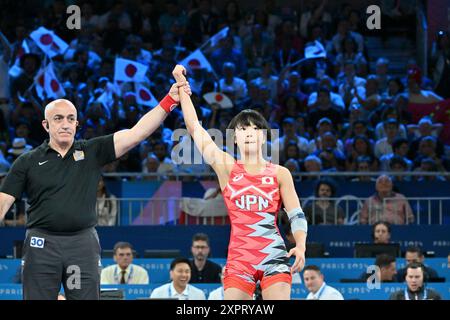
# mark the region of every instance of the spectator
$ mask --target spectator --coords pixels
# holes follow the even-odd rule
[[[101,285],[112,284],[149,284],[149,278],[146,270],[140,266],[133,264],[133,248],[131,244],[126,242],[117,242],[114,247],[114,260],[116,264],[104,268],[101,273]]]
[[[406,282],[406,286],[405,290],[399,290],[395,292],[390,296],[390,300],[440,300],[442,299],[439,293],[432,289],[425,288],[426,280],[427,279],[424,266],[419,263],[413,262],[406,267],[406,273],[405,278]]]
[[[284,163],[284,165],[291,173],[292,174],[296,173],[300,173],[300,165],[297,159],[293,158],[288,158]],[[294,181],[298,181],[298,177],[294,177],[293,175]]]
[[[384,155],[380,158],[380,169],[383,171],[393,170],[390,165],[390,161],[396,156],[402,158],[406,164],[407,169],[409,172],[412,168],[413,162],[407,158],[409,147],[409,143],[407,139],[401,137],[397,137],[392,143],[393,153],[388,154]]]
[[[303,38],[307,38],[311,33],[311,31],[315,25],[323,25],[327,31],[331,28],[332,19],[331,14],[325,10],[328,1],[324,0],[320,1],[309,1],[305,3],[306,7],[302,12],[300,19],[300,33]]]
[[[358,156],[355,161],[356,165],[356,171],[360,173],[365,172],[372,172],[373,162],[374,164],[373,158],[366,156]],[[351,181],[368,182],[374,182],[376,179],[374,177],[367,175],[360,175],[351,180]]]
[[[316,109],[311,109],[309,113],[309,120],[310,134],[316,126],[320,119],[325,117],[331,120],[333,126],[336,131],[341,131],[343,121],[342,116],[342,110],[337,107],[333,105],[330,99],[330,93],[329,89],[325,87],[320,87],[318,94],[318,100]]]
[[[168,299],[191,300],[207,300],[203,291],[189,284],[191,276],[191,269],[190,262],[188,259],[180,257],[175,259],[171,262],[170,269],[170,279],[173,280],[169,283],[156,288],[152,292],[150,298],[159,299]]]
[[[364,136],[355,136],[353,139],[353,143],[351,153],[347,156],[346,163],[346,171],[356,171],[356,159],[361,156],[370,158],[370,162],[372,165],[375,159],[373,152],[373,146],[368,138]]]
[[[220,276],[221,282],[222,285],[218,288],[211,291],[208,296],[208,300],[224,300],[224,293],[223,280],[225,269],[225,265],[222,269]]]
[[[439,278],[437,271],[430,267],[425,265],[425,257],[420,247],[410,246],[406,249],[405,256],[405,261],[408,266],[412,263],[418,263],[422,264],[424,273],[425,273],[425,277],[429,281],[434,279]],[[406,267],[399,270],[397,275],[399,283],[405,281],[406,273],[408,268]]]
[[[414,216],[411,208],[406,198],[400,193],[393,192],[393,184],[391,178],[385,175],[380,175],[376,181],[376,193],[367,199],[364,204],[360,214],[360,224],[372,224],[376,221],[382,220],[394,224],[408,224],[414,222]]]
[[[116,222],[118,207],[117,198],[112,194],[108,190],[105,184],[103,177],[101,177],[98,184],[97,193],[97,202],[96,206],[98,217],[98,226],[115,226]]]
[[[397,273],[396,266],[396,258],[390,255],[386,254],[378,254],[375,260],[375,266],[377,267],[374,274],[364,272],[361,276],[361,279],[368,282],[375,280],[375,282],[379,282],[383,283],[388,282],[395,282]],[[373,274],[375,277],[375,279],[372,278]]]
[[[282,123],[282,127],[283,135],[276,140],[275,140],[273,145],[275,149],[273,152],[278,152],[282,160],[285,161],[287,160],[287,147],[291,142],[295,143],[298,149],[299,153],[296,159],[303,158],[308,154],[308,147],[309,143],[307,139],[296,134],[295,121],[292,117],[288,117],[283,119]]]
[[[236,104],[247,96],[247,86],[246,82],[242,79],[235,76],[236,67],[234,63],[230,62],[225,62],[222,69],[224,77],[219,80],[219,90],[224,93]]]
[[[346,106],[350,105],[351,100],[352,101],[356,94],[361,97],[366,97],[366,88],[365,90],[366,81],[365,79],[357,76],[356,73],[356,66],[351,59],[344,62],[344,67],[343,72],[338,77],[339,89],[339,93],[344,100]]]
[[[338,54],[343,52],[342,42],[344,38],[349,36],[353,37],[357,45],[357,52],[363,52],[364,48],[364,39],[359,33],[355,32],[349,30],[350,24],[349,26],[349,21],[345,19],[341,19],[337,25],[337,32],[332,38],[333,47],[333,51]]]
[[[438,166],[437,162],[432,158],[422,158],[419,167],[414,170],[420,172],[424,172],[435,173],[432,175],[415,176],[416,181],[446,181],[445,177],[442,176],[437,173],[443,169],[444,168]]]
[[[219,18],[217,14],[212,11],[212,0],[201,0],[198,2],[199,6],[198,9],[193,12],[189,17],[188,26],[189,37],[193,39],[195,48],[199,47],[218,31],[218,24]]]
[[[32,146],[27,144],[25,139],[23,138],[15,138],[13,141],[12,146],[8,151],[8,158],[10,163],[13,163],[19,156],[28,152],[32,150]]]
[[[270,92],[270,97],[274,102],[277,98],[278,92],[278,77],[274,75],[273,74],[273,61],[269,59],[268,60],[264,60],[262,63],[262,72],[261,76],[251,81],[255,84],[260,87],[265,86],[269,88]]]
[[[336,205],[334,199],[336,196],[336,185],[330,180],[322,179],[317,182],[315,189],[314,199],[305,205],[304,210],[306,218],[310,224],[343,224],[345,219],[345,213],[341,207]]]
[[[433,73],[433,78],[435,85],[435,91],[437,95],[441,96],[445,99],[450,97],[450,89],[449,82],[445,80],[448,79],[450,75],[450,65],[449,61],[450,57],[450,44],[448,32],[443,31],[439,31],[437,35],[437,49],[434,54],[435,63]]]
[[[383,90],[380,85],[380,90],[381,88],[382,92],[381,98],[384,103],[388,104],[392,104],[397,96],[400,94],[404,93],[404,86],[400,78],[398,77],[393,77],[389,79],[387,84],[387,88]]]
[[[314,265],[309,265],[304,268],[303,275],[305,285],[309,293],[305,300],[344,300],[343,296],[339,291],[332,287],[326,284],[324,280],[324,276],[321,271],[319,267]]]
[[[382,221],[377,221],[372,227],[372,235],[373,243],[376,244],[387,244],[391,243],[391,234],[392,236],[391,226],[388,222]]]
[[[191,262],[191,283],[221,283],[221,267],[217,264],[209,260],[208,258],[210,251],[209,242],[209,238],[206,234],[198,233],[193,236],[191,250],[193,256],[193,260]]]
[[[338,94],[332,91],[332,79],[328,76],[323,76],[319,83],[319,88],[323,87],[327,87],[329,89],[330,95],[330,100],[333,105],[339,108],[345,109],[345,105],[343,100],[341,96]],[[308,107],[312,109],[318,107],[318,93],[317,91],[310,94],[308,100]]]
[[[417,125],[413,124],[409,124],[408,127],[408,131],[412,136],[412,137],[416,139],[427,136],[433,136],[437,138],[438,138],[444,126],[440,123],[433,123],[431,118],[428,116],[423,116],[419,121]]]
[[[316,155],[322,160],[322,166],[324,170],[331,171],[341,171],[345,170],[345,156],[338,148],[337,140],[335,135],[331,132],[326,132],[320,136],[320,140],[321,148],[313,153]]]
[[[389,65],[390,61],[383,57],[381,57],[377,59],[376,64],[376,70],[375,72],[380,92],[384,92],[388,90],[389,82],[389,77],[388,73]]]
[[[399,122],[399,127],[399,131],[398,135],[403,138],[407,138],[407,132],[406,127],[402,124],[400,122],[401,122],[400,115],[396,108],[395,107],[387,106],[389,107],[385,107],[382,113],[381,120],[383,121],[378,121],[377,120],[378,124],[374,124],[375,128],[375,134],[377,139],[380,139],[386,137],[385,124],[387,120],[389,120],[393,119]]]
[[[422,78],[421,71],[417,68],[409,69],[407,74],[408,94],[409,103],[422,104],[434,103],[439,102],[443,100],[443,98],[436,94],[432,91],[426,90],[421,89]]]
[[[355,39],[351,36],[347,36],[342,39],[340,47],[343,49],[336,57],[335,64],[336,62],[336,67],[335,73],[337,74],[343,71],[345,61],[349,60],[353,62],[357,68],[359,74],[367,74],[367,62],[362,52],[360,50],[358,53],[358,45]]]
[[[314,155],[308,155],[304,160],[303,165],[305,173],[318,173],[323,170],[322,169],[322,162],[319,157],[318,157]],[[315,176],[311,175],[312,176],[307,176],[302,179],[309,180],[315,180],[316,178]]]
[[[389,160],[388,170],[390,173],[393,181],[410,181],[411,177],[406,175],[402,175],[396,174],[394,173],[402,173],[410,171],[408,167],[408,163],[405,161],[408,160],[404,157],[398,156],[399,155],[395,155]]]
[[[435,161],[438,169],[437,171],[445,171],[445,168],[449,166],[448,160],[444,159],[439,155],[438,150],[438,141],[435,137],[431,136],[422,137],[419,141],[418,146],[418,151],[417,155],[414,159],[414,167],[418,167],[421,166],[422,160],[425,158],[430,158]]]
[[[249,68],[262,68],[264,74],[266,78],[272,73],[273,63],[271,58],[273,54],[274,49],[273,44],[273,40],[270,36],[264,29],[262,25],[258,24],[254,24],[251,28],[251,34],[247,36],[244,40],[243,45],[243,51],[248,62]],[[269,66],[270,64],[270,69],[266,70]]]
[[[377,140],[375,144],[374,152],[376,157],[379,159],[385,155],[392,154],[393,152],[392,144],[393,144],[395,138],[397,138],[399,134],[399,124],[397,120],[393,119],[389,119],[384,122],[384,129],[386,133],[386,137]]]
[[[244,78],[245,74],[247,71],[247,65],[245,57],[242,52],[233,48],[234,42],[233,38],[230,34],[227,37],[223,38],[219,41],[219,48],[212,52],[210,61],[213,67],[216,72],[220,77],[224,76],[222,66],[223,68],[224,63],[229,62],[233,63],[235,67],[234,74],[238,77]]]

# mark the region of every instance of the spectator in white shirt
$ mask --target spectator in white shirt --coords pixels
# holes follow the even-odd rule
[[[376,157],[379,159],[384,155],[392,154],[393,150],[392,146],[394,139],[398,136],[399,132],[399,124],[397,120],[393,119],[388,119],[385,124],[384,128],[387,136],[383,138],[376,141],[374,152]]]
[[[225,270],[225,266],[223,266],[222,269],[221,276],[220,274],[222,284],[223,285],[209,293],[208,300],[224,300],[224,292],[223,281],[223,277]]]
[[[133,264],[132,265],[133,257],[133,248],[131,244],[126,242],[117,242],[114,247],[114,260],[116,264],[104,268],[101,273],[101,285],[120,284],[149,284],[149,279],[147,271],[143,267]]]
[[[326,284],[324,280],[324,275],[321,273],[320,268],[314,265],[311,265],[304,268],[303,276],[305,285],[309,293],[305,300],[344,300],[343,296],[339,291],[332,287]]]
[[[180,257],[175,259],[171,262],[170,269],[170,277],[172,281],[169,283],[156,288],[152,292],[150,298],[153,299],[168,299],[191,300],[207,300],[203,291],[189,284],[191,276],[191,271],[190,262],[188,259]]]
[[[226,93],[235,103],[240,100],[247,96],[247,86],[246,82],[242,79],[234,76],[236,68],[234,63],[230,62],[223,63],[223,70],[224,78],[219,80],[219,85],[220,91]]]
[[[345,105],[343,100],[341,96],[338,94],[331,91],[332,87],[332,81],[330,77],[325,75],[320,81],[319,84],[319,88],[324,86],[328,88],[330,91],[330,99],[332,103],[336,106],[340,108],[345,109]],[[317,107],[318,101],[318,91],[311,93],[309,97],[308,98],[308,107],[311,108]]]

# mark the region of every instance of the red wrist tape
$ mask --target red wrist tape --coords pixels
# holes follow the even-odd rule
[[[173,99],[168,93],[160,102],[159,105],[168,113],[170,113],[174,108],[178,106],[178,102]]]

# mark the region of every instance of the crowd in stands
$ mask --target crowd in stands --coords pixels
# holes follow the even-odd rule
[[[37,4],[41,10],[24,6],[19,10],[12,10],[14,2],[2,3],[0,78],[0,172],[6,172],[17,157],[42,143],[47,136],[41,125],[43,108],[52,98],[36,91],[35,76],[50,61],[28,35],[40,25],[52,30],[69,44],[69,50],[51,59],[57,77],[65,92],[65,96],[77,106],[80,125],[77,137],[87,139],[133,126],[148,107],[138,103],[133,83],[118,83],[114,81],[114,65],[117,57],[133,60],[148,66],[144,83],[158,100],[164,96],[173,81],[170,73],[174,65],[199,47],[212,65],[213,73],[202,67],[190,66],[188,77],[193,93],[192,98],[204,127],[220,129],[225,134],[225,124],[242,109],[251,108],[260,111],[280,133],[278,139],[272,142],[272,151],[279,151],[279,163],[287,166],[293,173],[317,171],[383,171],[391,173],[414,171],[444,172],[450,169],[446,142],[439,138],[444,126],[429,115],[414,123],[407,107],[409,103],[437,103],[448,97],[448,63],[449,42],[447,33],[440,32],[430,54],[432,77],[427,78],[413,60],[401,75],[390,74],[389,60],[380,56],[377,61],[370,61],[366,44],[367,29],[361,27],[364,13],[345,3],[334,11],[328,1],[309,1],[301,8],[267,0],[250,9],[232,0],[218,6],[207,0],[184,2],[174,0],[159,2],[150,0],[89,2],[78,1],[82,14],[80,30],[68,30],[65,21],[66,4],[61,0],[56,0],[45,6],[45,2]],[[105,172],[134,172],[166,174],[210,171],[207,165],[173,162],[177,144],[189,145],[189,141],[175,141],[171,137],[175,129],[184,127],[180,109],[169,116],[159,130],[139,146],[117,161],[105,167]],[[326,50],[326,58],[313,59],[292,67],[293,63],[304,57],[304,48],[317,39]],[[224,109],[207,103],[202,95],[211,92],[222,92],[232,100],[233,108]],[[225,27],[229,27],[228,33],[213,46],[205,42]],[[370,177],[359,176],[353,179],[370,180]],[[430,178],[414,176],[418,181]],[[437,175],[436,180],[446,179]]]

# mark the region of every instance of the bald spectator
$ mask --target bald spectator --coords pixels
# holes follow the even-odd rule
[[[393,191],[393,184],[391,178],[385,175],[381,175],[376,182],[376,193],[367,199],[364,204],[360,214],[360,224],[372,224],[376,221],[382,220],[394,224],[408,224],[414,222],[414,216],[411,208],[406,198],[401,194]]]

